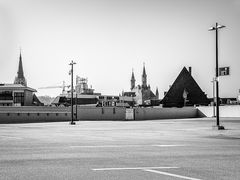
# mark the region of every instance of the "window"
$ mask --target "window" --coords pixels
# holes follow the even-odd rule
[[[22,92],[15,92],[14,95],[14,103],[18,103],[21,104],[22,107],[24,104],[24,93]]]
[[[119,100],[119,97],[115,96],[114,99]]]
[[[1,91],[0,94],[0,100],[13,100],[12,91]]]
[[[99,99],[104,99],[104,96],[99,96]]]

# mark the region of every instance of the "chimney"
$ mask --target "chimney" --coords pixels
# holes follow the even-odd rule
[[[189,72],[191,76],[192,69],[191,65],[190,67],[189,65]]]

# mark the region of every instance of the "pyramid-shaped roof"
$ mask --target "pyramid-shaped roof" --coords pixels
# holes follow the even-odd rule
[[[164,107],[180,107],[184,106],[184,102],[186,99],[186,105],[208,105],[209,101],[206,95],[201,89],[197,83],[186,68],[187,67],[184,67],[172,85],[169,90],[164,97],[161,102],[162,103]]]

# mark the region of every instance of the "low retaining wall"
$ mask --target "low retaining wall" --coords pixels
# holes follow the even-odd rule
[[[136,108],[135,111],[135,119],[138,120],[143,120],[160,119],[171,119],[190,118],[194,118],[198,117],[198,111],[196,108],[192,107],[186,107],[182,108]]]
[[[219,106],[219,116],[222,117],[240,117],[240,105],[228,105],[224,106]],[[212,117],[213,115],[213,106],[199,106],[201,107],[197,107],[204,115],[208,117]],[[215,112],[216,114],[216,111]]]
[[[71,114],[69,110],[69,108],[47,107],[39,106],[28,106],[24,107],[0,107],[0,123],[31,123],[36,122],[34,123],[41,122],[53,122],[66,121],[70,121],[71,119]]]
[[[71,121],[71,109],[62,107],[0,107],[0,123],[19,123],[42,122],[50,122]],[[171,119],[190,118],[194,118],[199,117],[198,109],[193,107],[175,108],[168,108],[152,107],[150,108],[134,108],[132,116],[134,118],[131,120],[143,120],[166,119]],[[120,107],[83,107],[77,106],[77,120],[124,120],[129,118],[126,118],[126,108]],[[76,108],[74,105],[74,113],[76,113]]]
[[[14,106],[0,106],[0,113],[3,112],[50,112],[48,113],[55,112],[70,112],[70,108],[68,107],[56,107],[40,106],[18,106],[20,107]]]
[[[134,108],[133,114],[134,120],[144,120],[165,119],[171,119],[190,118],[194,118],[198,117],[198,109],[197,109],[193,107],[175,108],[165,108],[156,107],[152,108]],[[125,120],[126,118],[126,108],[108,107],[101,108],[99,107],[79,107],[77,113],[78,111],[77,119],[80,120]]]
[[[69,113],[63,113],[60,112],[56,113],[0,113],[0,123],[29,123],[51,122],[69,121],[71,120],[71,114]]]
[[[126,108],[120,107],[78,107],[77,110],[77,119],[80,120],[125,120],[125,114]],[[74,108],[74,112],[76,112],[75,107]]]

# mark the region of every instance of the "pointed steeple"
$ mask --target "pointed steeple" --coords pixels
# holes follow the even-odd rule
[[[146,76],[145,63],[143,63],[143,76]]]
[[[143,88],[147,88],[147,77],[145,67],[145,63],[143,63],[143,68],[142,81],[142,86]]]
[[[131,90],[134,89],[135,85],[135,80],[136,82],[135,78],[133,69],[132,68],[132,72],[131,83]]]
[[[157,99],[159,99],[159,95],[158,86],[156,89],[156,94],[155,94]]]
[[[26,78],[25,80],[23,69],[22,60],[21,49],[20,51],[19,62],[17,76],[15,79],[14,84],[21,84],[25,86],[27,86]]]
[[[134,71],[134,70],[133,68],[132,71],[132,78],[130,78],[135,80]]]
[[[23,70],[22,61],[21,50],[20,53],[19,60],[18,73],[17,71],[18,75],[18,78],[23,78],[24,76]]]

